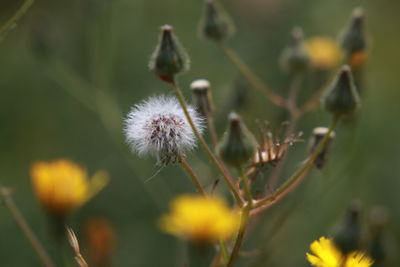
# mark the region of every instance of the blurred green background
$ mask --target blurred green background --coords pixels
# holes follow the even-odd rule
[[[124,117],[132,105],[153,94],[171,94],[170,88],[147,70],[149,57],[156,43],[160,25],[171,24],[190,55],[192,63],[191,70],[179,78],[185,94],[190,100],[189,82],[204,77],[211,81],[217,110],[216,121],[219,134],[224,131],[226,114],[233,108],[240,112],[251,130],[256,130],[255,119],[268,120],[277,127],[287,115],[266,101],[259,92],[247,84],[216,46],[198,38],[197,27],[202,9],[202,0],[78,0],[60,1],[38,0],[25,16],[0,44],[0,183],[14,189],[13,197],[29,223],[52,255],[56,255],[56,248],[48,232],[48,223],[32,192],[28,169],[34,161],[68,158],[85,166],[92,173],[103,168],[111,173],[111,182],[101,193],[72,215],[70,223],[85,246],[84,223],[93,216],[105,217],[114,228],[117,244],[112,266],[181,266],[184,242],[160,232],[156,224],[158,217],[168,211],[168,202],[174,195],[185,192],[194,192],[194,188],[178,165],[165,167],[151,182],[143,183],[158,170],[152,158],[140,159],[129,151],[122,132]],[[355,118],[340,125],[328,165],[321,171],[315,170],[297,190],[261,217],[244,247],[248,252],[260,248],[254,256],[238,262],[237,266],[309,266],[304,257],[309,244],[320,236],[329,234],[352,199],[360,199],[364,207],[363,220],[367,221],[368,213],[374,205],[383,205],[388,209],[390,216],[389,234],[391,239],[392,254],[398,253],[400,215],[398,193],[400,186],[399,138],[400,61],[399,44],[400,2],[392,0],[340,0],[332,1],[310,0],[224,0],[224,5],[235,21],[237,33],[229,42],[259,75],[276,91],[283,95],[289,83],[289,77],[281,72],[277,62],[293,26],[298,25],[303,28],[307,37],[321,35],[334,38],[348,21],[353,7],[362,6],[366,13],[366,25],[372,41],[372,47],[366,71],[362,108]],[[41,266],[39,261],[5,208],[0,207],[0,265],[5,267],[22,266]],[[212,166],[200,150],[187,157],[209,187],[217,177]],[[298,128],[308,137],[313,127],[328,124],[330,117],[322,110],[318,109],[302,119]],[[284,174],[289,175],[304,158],[307,143],[295,144]],[[2,0],[0,4],[0,26],[11,17],[24,1]],[[278,230],[273,230],[283,213],[288,215]],[[303,89],[309,91],[311,81],[306,81]],[[390,266],[399,266],[399,260]]]

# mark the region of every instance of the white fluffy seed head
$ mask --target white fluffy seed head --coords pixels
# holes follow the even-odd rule
[[[134,106],[128,114],[125,123],[125,133],[127,142],[131,145],[132,149],[141,156],[148,154],[153,155],[157,158],[157,163],[161,165],[165,165],[171,162],[175,162],[179,156],[183,156],[185,152],[193,149],[196,145],[196,140],[193,132],[185,116],[183,111],[176,98],[164,96],[154,96]],[[197,129],[201,132],[203,128],[202,124],[202,120],[199,114],[190,106],[188,106],[188,111]]]

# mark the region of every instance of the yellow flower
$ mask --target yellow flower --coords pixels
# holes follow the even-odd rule
[[[321,239],[315,241],[310,245],[310,249],[313,254],[307,253],[306,255],[309,262],[315,266],[320,267],[367,267],[371,266],[373,262],[372,259],[367,256],[363,253],[358,251],[350,252],[347,256],[342,254],[338,248],[337,249],[332,240],[324,237],[319,238]]]
[[[339,62],[342,57],[342,51],[339,46],[336,42],[328,38],[322,37],[315,37],[307,40],[307,45],[312,65],[316,68],[321,69],[330,69],[336,66]]]
[[[38,162],[34,163],[31,169],[31,177],[35,193],[40,202],[47,212],[56,215],[63,215],[80,206],[87,201],[104,187],[108,181],[108,174],[102,171],[96,173],[91,180],[88,180],[87,174],[85,170],[76,164],[66,159],[60,159],[52,162]]]
[[[228,206],[222,199],[215,197],[209,197],[194,195],[183,195],[174,199],[171,204],[171,213],[163,216],[160,220],[160,225],[163,231],[177,236],[186,238],[192,241],[199,242],[216,242],[220,240],[226,240],[236,233],[240,224],[240,216],[239,212],[231,210]]]

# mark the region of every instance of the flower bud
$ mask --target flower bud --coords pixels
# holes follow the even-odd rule
[[[201,34],[207,39],[216,42],[221,42],[227,39],[234,34],[234,28],[233,24],[231,20],[219,4],[214,0],[206,0],[205,3],[204,16],[201,22],[200,27]]]
[[[344,254],[346,255],[351,252],[359,249],[360,244],[361,228],[360,219],[361,207],[361,203],[358,201],[351,203],[351,204],[346,213],[341,223],[338,227],[333,237],[333,240],[338,249]]]
[[[212,111],[213,110],[211,94],[210,89],[210,84],[208,80],[204,79],[200,79],[193,81],[190,86],[192,90],[192,97],[194,106],[199,113],[205,117],[207,117]]]
[[[297,27],[293,29],[291,34],[291,38],[289,46],[284,50],[281,59],[281,65],[284,70],[292,74],[302,73],[307,69],[309,65],[309,60],[310,62],[308,51],[304,42],[303,32],[301,28]]]
[[[236,113],[232,112],[229,116],[229,125],[228,129],[225,133],[217,149],[218,153],[222,160],[228,164],[233,166],[238,167],[248,162],[250,158],[254,155],[256,147],[256,142],[254,137],[251,133],[242,122],[240,118]]]
[[[388,217],[387,212],[383,207],[374,207],[371,212],[369,221],[370,225],[369,232],[370,232],[370,236],[368,252],[374,260],[374,266],[381,266],[385,261],[387,257],[387,236],[385,230],[388,221]]]
[[[356,88],[354,84],[352,74],[349,66],[346,65],[342,67],[332,85],[328,87],[328,90],[322,98],[322,103],[327,111],[332,113],[334,116],[348,115],[354,112],[359,106],[360,99]]]
[[[327,134],[329,129],[326,127],[315,127],[312,132],[312,136],[309,143],[309,154],[312,154],[318,146],[321,141]],[[332,142],[335,136],[335,132],[331,132],[328,141],[322,150],[318,155],[314,161],[314,165],[319,169],[321,169],[324,165],[325,164],[327,155]]]
[[[353,12],[350,24],[344,31],[342,34],[341,41],[342,47],[349,57],[357,53],[363,52],[367,49],[368,42],[364,27],[364,11],[360,8],[356,8]]]
[[[161,33],[160,37],[159,42],[151,58],[149,65],[150,70],[155,72],[160,78],[162,80],[168,83],[173,83],[176,74],[183,72],[189,69],[189,58],[186,52],[179,42],[175,35],[174,35],[172,26],[168,25],[161,26]]]

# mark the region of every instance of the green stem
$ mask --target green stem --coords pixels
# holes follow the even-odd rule
[[[45,250],[32,230],[21,213],[12,199],[9,190],[1,186],[0,187],[0,197],[6,207],[7,207],[15,221],[27,239],[30,244],[37,254],[45,267],[54,267],[55,265]]]
[[[192,119],[188,111],[188,109],[181,90],[175,82],[172,85],[175,91],[178,100],[184,112],[185,116],[189,123],[197,139],[204,150],[225,180],[234,196],[239,206],[243,206],[243,201],[238,191],[233,182],[232,178],[224,167],[216,157],[213,152],[212,152],[194,124]]]
[[[300,169],[299,169],[279,188],[275,191],[272,195],[260,200],[255,203],[256,208],[252,210],[251,215],[256,214],[269,207],[276,202],[284,197],[289,192],[294,189],[294,185],[311,169],[313,163],[318,156],[321,152],[329,140],[329,137],[336,127],[341,117],[334,117],[333,121],[327,133],[320,142],[316,149],[314,151],[308,158],[305,162]]]
[[[219,246],[220,244],[220,248],[224,262],[224,264],[228,263],[229,259],[229,257],[227,249],[225,243],[222,241],[220,241]]]
[[[228,263],[225,267],[232,267],[239,254],[240,249],[243,242],[248,223],[249,216],[250,210],[250,205],[248,204],[242,208],[242,212],[240,226],[235,242],[234,246],[231,253]]]
[[[34,2],[34,0],[26,0],[22,5],[10,19],[1,27],[0,28],[0,41],[2,41],[8,33],[9,31],[13,29],[18,22],[26,13],[33,4]]]
[[[250,186],[249,180],[247,176],[244,171],[242,166],[237,167],[237,168],[239,175],[241,178],[243,186],[246,196],[251,209],[253,199]]]
[[[235,51],[226,45],[224,44],[219,45],[223,51],[231,62],[236,66],[241,73],[250,83],[254,87],[260,91],[272,102],[276,105],[282,107],[286,107],[286,103],[284,99],[280,96],[268,88],[265,84],[249,67],[238,55]]]
[[[188,163],[184,158],[185,157],[180,156],[179,158],[179,162],[180,162],[182,166],[188,174],[190,178],[191,178],[197,189],[201,195],[206,196],[206,194],[197,176],[194,172],[193,170]]]

